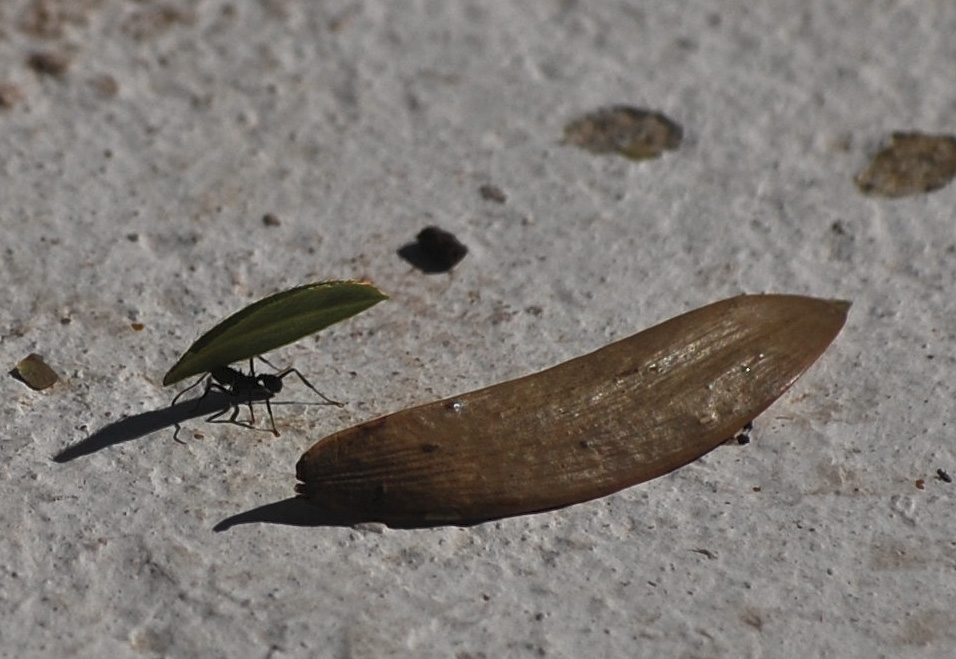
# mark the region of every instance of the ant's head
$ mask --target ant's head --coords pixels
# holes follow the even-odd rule
[[[260,386],[264,388],[272,394],[277,394],[281,391],[283,386],[281,377],[271,374],[261,374],[257,376],[257,381]]]

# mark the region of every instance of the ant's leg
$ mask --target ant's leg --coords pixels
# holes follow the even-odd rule
[[[206,390],[203,395],[198,399],[195,407],[198,408],[199,404],[208,393],[210,381],[209,380],[209,375],[207,374],[199,378],[191,385],[177,394],[171,402],[169,407],[171,408],[175,406],[176,402],[187,392],[194,388],[204,381],[206,381],[207,385]],[[175,429],[174,434],[174,440],[179,443],[183,444],[187,443],[177,437],[181,429],[181,424],[174,422]]]
[[[302,382],[304,384],[313,391],[328,404],[335,405],[339,407],[343,407],[344,403],[331,399],[315,388],[298,370],[291,366],[280,373],[276,374],[276,378],[282,379],[293,372]]]
[[[211,415],[205,419],[207,422],[214,423],[232,423],[238,425],[243,425],[242,423],[237,421],[239,410],[239,405],[232,405],[229,407],[219,411]],[[228,420],[222,421],[218,420],[229,411],[233,412]]]
[[[280,436],[275,424],[270,402],[269,398],[265,398],[265,402],[271,425],[271,430],[272,434],[276,437]]]
[[[220,411],[206,418],[206,422],[215,423],[232,424],[243,428],[268,432],[273,432],[267,428],[260,428],[238,420],[238,415],[241,407],[237,404],[228,409]],[[220,420],[220,418],[230,410],[233,412],[228,420]]]
[[[246,402],[248,408],[250,413],[250,423],[253,427],[256,423],[255,419],[251,396],[249,396]],[[238,405],[237,407],[237,413],[238,411]],[[267,401],[268,404],[268,398]]]
[[[264,398],[270,422],[272,434],[277,437],[280,435],[276,427],[270,401],[271,393],[268,397]],[[274,370],[278,370],[277,367],[264,357],[260,355],[257,358]],[[250,372],[252,377],[255,378],[254,363],[253,358],[250,358]],[[252,410],[252,401],[250,396],[249,401],[247,401],[250,408],[250,415]]]
[[[206,419],[207,422],[220,423],[233,423],[242,427],[250,428],[254,429],[255,419],[251,403],[251,397],[247,400],[250,410],[250,422],[248,423],[237,421],[241,403],[234,400],[238,395],[235,387],[232,389],[210,379],[207,385],[206,391],[200,401],[208,395],[211,390],[221,392],[227,399],[231,399],[230,407],[222,410],[214,414]],[[231,410],[232,412],[230,419],[226,421],[219,421],[215,420]]]
[[[250,423],[253,427],[255,423],[255,419],[254,412],[252,402],[252,398],[251,393],[247,398],[246,402],[250,413]],[[254,357],[249,359],[250,376],[254,382],[256,379],[256,375],[254,365]],[[271,417],[271,410],[270,415]]]
[[[256,357],[264,363],[270,367],[273,371],[277,371],[279,370],[277,366],[276,366],[264,357],[260,355]],[[249,362],[252,362],[251,358]]]
[[[194,409],[198,409],[201,404],[206,398],[212,390],[220,391],[221,392],[228,396],[230,394],[229,390],[213,380],[210,375],[207,380],[205,389],[202,395],[198,398]]]
[[[207,374],[202,376],[192,384],[188,387],[179,392],[174,398],[170,404],[170,408],[171,407],[175,406],[176,402],[187,392],[191,390],[197,386],[202,382],[207,381],[210,376]]]
[[[213,423],[226,424],[230,424],[230,423],[239,427],[256,431],[274,433],[270,428],[261,428],[247,424],[237,420],[212,420],[208,418],[205,420]],[[218,416],[222,416],[220,412]]]
[[[273,428],[259,428],[254,425],[254,415],[251,423],[242,422],[238,420],[241,403],[234,402],[230,407],[222,410],[206,418],[206,421],[212,423],[224,423],[231,424],[248,429],[270,432],[277,435],[273,421]],[[236,393],[216,383],[211,383],[210,387],[219,389],[228,396]],[[229,411],[233,412],[227,420],[221,420],[219,419]],[[247,402],[250,408],[250,413],[252,416],[252,401],[251,394]],[[271,407],[266,399],[267,408],[272,419]]]

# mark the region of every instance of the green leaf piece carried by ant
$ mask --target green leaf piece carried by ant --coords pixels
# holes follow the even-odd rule
[[[334,280],[304,285],[271,295],[248,306],[225,319],[195,341],[164,377],[163,385],[168,386],[191,376],[208,373],[220,367],[255,357],[298,340],[357,314],[389,297],[368,282]]]

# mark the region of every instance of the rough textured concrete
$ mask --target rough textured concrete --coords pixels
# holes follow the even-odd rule
[[[954,410],[956,240],[953,229],[956,187],[895,201],[862,197],[851,180],[890,131],[955,132],[952,94],[956,6],[951,2],[668,3],[482,2],[18,2],[0,6],[0,243],[3,249],[0,349],[7,370],[32,351],[42,354],[64,379],[41,393],[5,376],[0,409],[0,653],[7,656],[654,657],[942,657],[956,644],[956,552],[951,521],[956,486],[934,476],[939,467],[956,474]],[[850,321],[837,341],[794,389],[759,418],[750,446],[727,446],[668,476],[595,502],[469,528],[406,530],[317,524],[309,509],[291,505],[295,461],[318,439],[351,423],[551,366],[689,309],[736,293],[765,291],[853,299]],[[183,446],[172,440],[162,375],[193,340],[225,315],[273,291],[318,279],[370,278],[393,299],[353,319],[269,356],[278,365],[294,364],[346,408],[288,405],[276,409],[282,437],[191,419]],[[657,161],[636,162],[561,145],[563,125],[585,112],[619,102],[660,111],[684,126],[683,144]],[[453,231],[471,250],[451,274],[424,275],[396,254],[430,223]],[[102,444],[62,464],[51,457],[93,436]],[[506,192],[504,204],[481,197],[485,183]],[[311,391],[289,384],[291,401],[308,401]]]

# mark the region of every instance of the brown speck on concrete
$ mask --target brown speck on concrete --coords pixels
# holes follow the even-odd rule
[[[31,353],[19,362],[8,374],[26,384],[32,389],[39,391],[53,386],[59,379],[57,373],[45,362],[41,356],[35,353]]]
[[[487,184],[480,186],[479,193],[484,200],[491,201],[501,204],[504,204],[507,200],[507,194],[498,186],[491,184]]]
[[[98,96],[105,99],[115,97],[119,90],[119,84],[115,77],[109,74],[100,74],[89,79],[89,83]]]
[[[20,102],[25,99],[25,94],[19,86],[12,83],[0,83],[0,108],[5,109],[11,108]]]
[[[898,198],[931,192],[946,186],[956,175],[956,137],[949,135],[931,135],[914,132],[897,132],[892,134],[890,144],[875,154],[867,167],[853,178],[857,188],[865,195],[889,198]]]
[[[564,130],[564,142],[597,154],[616,153],[634,160],[654,159],[660,157],[664,151],[677,149],[682,141],[683,131],[681,126],[661,113],[627,106],[613,106],[596,110],[568,123]]]
[[[54,39],[63,35],[63,20],[54,3],[48,0],[35,0],[26,7],[19,20],[19,27],[22,32],[31,36],[47,39]]]
[[[103,0],[33,0],[28,2],[17,18],[16,25],[20,32],[29,36],[41,39],[50,40],[58,39],[64,36],[67,26],[84,26],[88,24],[90,16],[100,6],[104,4]]]
[[[153,3],[146,6],[136,11],[126,18],[121,25],[121,30],[133,39],[142,41],[155,37],[178,25],[189,26],[195,23],[196,15],[192,10],[181,8],[168,3],[163,4]]]
[[[66,72],[70,64],[70,58],[66,55],[62,53],[51,51],[38,51],[33,53],[28,57],[27,62],[28,66],[38,73],[53,76],[61,76]]]

